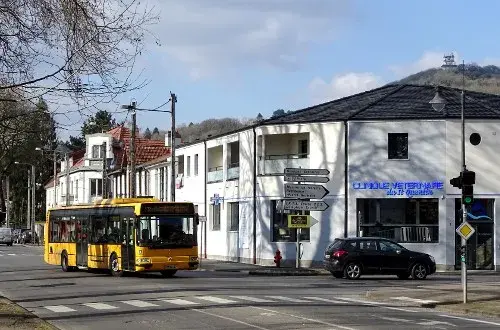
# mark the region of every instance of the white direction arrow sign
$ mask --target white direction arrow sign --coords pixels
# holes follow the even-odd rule
[[[315,169],[295,168],[286,168],[284,172],[285,175],[329,175],[330,173],[331,172],[327,169]]]
[[[297,184],[285,183],[285,198],[291,198],[314,199],[321,199],[329,193],[329,192],[325,187],[321,185],[305,184]]]
[[[309,182],[326,183],[330,180],[328,177],[313,176],[309,176],[289,175],[285,175],[284,180],[290,182]]]
[[[329,206],[328,204],[323,201],[312,201],[292,200],[284,200],[284,209],[291,210],[317,211],[322,211],[326,210]]]

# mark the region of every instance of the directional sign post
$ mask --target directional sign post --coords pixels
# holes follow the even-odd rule
[[[320,185],[305,184],[301,185],[302,184],[297,184],[285,183],[285,198],[313,199],[321,199],[329,193],[329,192],[324,186]]]
[[[294,183],[285,183],[285,198],[295,198],[292,200],[283,200],[283,209],[292,210],[298,210],[301,214],[293,214],[288,216],[288,228],[296,228],[296,268],[300,268],[300,234],[302,228],[308,228],[317,223],[317,219],[312,225],[311,221],[312,218],[308,215],[303,214],[306,211],[324,211],[330,206],[323,201],[310,201],[310,199],[323,199],[329,192],[323,185],[303,184],[300,183],[325,183],[329,182],[329,177],[330,171],[325,169],[286,168],[284,171],[284,181],[289,182],[296,182]]]

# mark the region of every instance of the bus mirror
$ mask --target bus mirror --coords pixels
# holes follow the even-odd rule
[[[197,213],[195,216],[196,225],[199,225],[199,216]]]

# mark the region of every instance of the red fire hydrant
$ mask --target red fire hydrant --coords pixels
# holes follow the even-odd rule
[[[279,269],[281,261],[282,258],[281,253],[279,249],[277,249],[275,253],[274,260],[274,262]]]

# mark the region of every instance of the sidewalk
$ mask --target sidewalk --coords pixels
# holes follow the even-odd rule
[[[296,269],[292,267],[282,267],[264,266],[234,262],[202,259],[199,271],[208,271],[231,272],[238,272],[250,275],[275,276],[308,276],[327,275],[331,276],[330,272],[323,269],[315,268],[304,268]]]
[[[30,330],[56,330],[56,328],[45,321],[37,317],[25,309],[19,306],[4,298],[0,298],[0,329]]]
[[[412,288],[401,287],[377,289],[366,292],[366,298],[376,301],[406,306],[432,308],[453,313],[464,314],[487,316],[500,317],[500,282],[469,283],[467,292],[468,294],[467,304],[463,304],[463,293],[461,283],[437,285],[433,283],[426,284],[423,280],[422,285]]]

